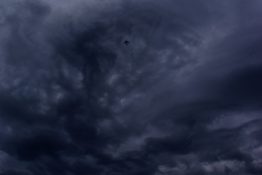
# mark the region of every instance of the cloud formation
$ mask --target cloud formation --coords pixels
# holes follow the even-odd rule
[[[0,144],[0,175],[57,175],[186,175],[256,175],[262,172],[261,114],[262,88],[261,34],[262,24],[260,19],[262,4],[259,0],[250,1],[246,0],[235,1],[217,0],[212,1],[200,0],[165,0],[158,2],[151,0],[116,0],[110,1],[78,0],[74,1],[64,0],[2,0],[0,4]]]

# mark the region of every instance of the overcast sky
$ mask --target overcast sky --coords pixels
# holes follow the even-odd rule
[[[0,0],[0,175],[258,175],[262,174],[262,15],[262,0],[80,0]]]

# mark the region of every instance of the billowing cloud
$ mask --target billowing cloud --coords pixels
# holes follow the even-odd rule
[[[60,174],[65,175],[194,175],[200,174],[207,175],[254,175],[262,173],[261,118],[262,84],[260,80],[262,75],[261,46],[262,30],[261,13],[262,3],[258,0],[251,1],[243,0],[238,1],[172,0],[155,1],[151,0],[115,0],[111,1],[77,0],[73,1],[65,0],[2,0],[0,4],[0,158],[0,175],[7,175],[48,175]]]

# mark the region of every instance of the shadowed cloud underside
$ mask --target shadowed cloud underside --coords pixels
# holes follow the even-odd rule
[[[262,174],[262,93],[262,19],[262,2],[258,0],[249,1],[245,0],[232,1],[222,0],[164,0],[160,1],[148,0],[73,0],[1,0],[0,5],[0,175],[257,175]]]

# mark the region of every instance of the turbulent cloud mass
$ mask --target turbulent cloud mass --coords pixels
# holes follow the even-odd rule
[[[262,4],[261,0],[145,0],[0,0],[0,175],[258,175],[262,174],[262,15]]]

